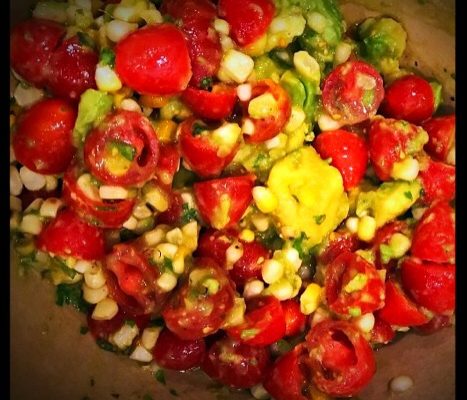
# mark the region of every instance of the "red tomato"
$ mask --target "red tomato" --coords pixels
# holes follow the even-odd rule
[[[331,72],[325,79],[323,83],[322,96],[323,105],[328,114],[342,124],[355,124],[363,121],[375,115],[378,108],[384,96],[383,80],[377,70],[369,64],[362,61],[351,60],[337,66]]]
[[[240,144],[241,135],[239,135],[236,143],[230,144],[221,144],[218,139],[209,128],[199,123],[194,117],[186,120],[180,125],[179,146],[181,155],[190,168],[199,176],[205,178],[218,176],[223,170],[233,159]],[[202,132],[197,132],[198,128]]]
[[[221,120],[227,118],[232,113],[237,97],[235,88],[224,84],[215,84],[211,91],[198,89],[191,87],[187,88],[182,94],[182,99],[195,114],[202,118],[210,120]]]
[[[176,192],[172,191],[170,193],[169,208],[165,211],[156,215],[156,223],[161,224],[176,225],[180,223],[180,220],[182,216],[183,210],[183,206],[184,202],[180,194]]]
[[[108,115],[101,124],[86,136],[84,146],[84,161],[86,166],[94,176],[105,184],[122,186],[143,184],[153,177],[158,162],[159,152],[159,142],[150,121],[140,113],[133,111],[120,110]]]
[[[455,264],[440,264],[428,262],[423,262],[420,260],[412,257],[404,260],[401,266],[401,275],[402,285],[404,289],[414,300],[419,305],[439,314],[452,314],[455,307]]]
[[[430,156],[439,161],[451,163],[448,156],[451,149],[453,149],[455,140],[456,120],[455,114],[451,114],[451,115],[432,117],[421,125],[427,132],[429,136],[429,141],[424,147],[425,150]]]
[[[202,338],[214,333],[221,327],[227,314],[233,308],[235,295],[233,286],[225,272],[210,258],[199,258],[194,260],[194,265],[188,276],[162,311],[167,327],[181,339],[190,340]]]
[[[157,164],[155,173],[159,181],[164,185],[172,186],[172,185],[175,174],[178,170],[180,165],[180,155],[177,146],[174,144],[169,143],[167,144],[160,144],[158,163]]]
[[[254,126],[254,132],[246,137],[246,141],[252,143],[261,143],[276,136],[280,132],[287,122],[291,114],[291,102],[288,94],[281,86],[270,79],[266,79],[252,84],[252,98],[247,102],[242,103],[244,115],[248,115],[248,105],[251,100],[261,95],[268,93],[273,96],[277,104],[277,112],[273,115],[263,118],[258,119],[251,117],[249,118]]]
[[[386,281],[385,302],[385,306],[377,312],[377,317],[391,325],[402,326],[413,326],[425,324],[429,320],[427,316],[419,310],[419,309],[405,294],[399,284],[392,280]]]
[[[436,201],[450,201],[455,198],[456,186],[456,171],[454,166],[441,162],[433,161],[428,157],[424,157],[419,160],[420,168],[418,178],[419,178],[423,188],[422,201],[426,204],[430,204]]]
[[[75,107],[62,99],[45,99],[37,103],[20,115],[12,142],[16,159],[31,170],[43,174],[57,174],[65,171],[72,159],[75,152],[72,142],[72,132],[75,122],[77,113]]]
[[[371,122],[369,133],[369,143],[370,159],[373,167],[378,178],[383,181],[390,180],[394,164],[401,161],[406,157],[417,153],[417,150],[421,151],[424,141],[425,131],[421,128],[402,120],[388,119],[378,117],[373,119]]]
[[[142,94],[157,95],[174,94],[182,91],[186,88],[191,77],[191,66],[187,46],[182,32],[175,26],[167,23],[148,26],[131,33],[117,43],[115,50],[116,55],[115,64],[116,71],[124,84]]]
[[[65,203],[83,219],[94,225],[106,228],[121,228],[124,222],[127,221],[131,214],[136,200],[132,198],[121,200],[106,201],[100,199],[98,200],[91,198],[78,186],[77,181],[84,171],[76,162],[72,162],[65,174],[63,178],[63,190],[62,195]]]
[[[305,364],[309,367],[312,380],[318,389],[332,396],[341,397],[350,397],[361,391],[370,381],[376,371],[376,366],[373,351],[368,342],[356,327],[347,321],[339,321],[327,320],[319,323],[312,328],[306,336],[306,346],[308,354],[303,359]]]
[[[368,161],[368,148],[364,139],[356,134],[343,130],[337,130],[333,131],[328,131],[320,133],[313,142],[315,148],[323,159],[331,158],[331,165],[338,169],[342,176],[345,190],[358,186],[365,174]]]
[[[384,306],[384,283],[375,267],[363,258],[354,253],[348,252],[342,252],[327,268],[325,274],[325,280],[326,300],[329,307],[333,312],[343,315],[361,315],[372,312]]]
[[[235,225],[240,219],[252,200],[252,190],[255,179],[255,175],[246,175],[242,176],[235,176],[210,180],[196,183],[193,185],[195,198],[202,217],[208,224],[215,228],[220,229]]]
[[[77,36],[74,36],[62,42],[54,51],[50,58],[50,62],[48,66],[49,71],[47,85],[48,89],[56,96],[78,101],[80,96],[87,89],[96,87],[95,78],[95,71],[98,60],[98,56],[95,51],[81,44]]]
[[[266,296],[262,297],[257,297],[247,300],[247,309],[244,323],[227,329],[228,336],[241,341],[252,346],[267,346],[275,342],[284,337],[286,330],[285,316],[280,301],[273,296]]]
[[[174,18],[181,20],[181,29],[185,35],[189,52],[193,74],[190,83],[196,87],[200,87],[206,86],[206,80],[211,81],[213,77],[217,74],[222,56],[222,50],[218,33],[212,27],[213,19],[217,16],[215,6],[208,0],[165,0],[161,7],[161,11],[168,14]]]
[[[114,274],[118,282],[119,287],[126,295],[135,299],[144,314],[155,313],[161,310],[169,293],[162,290],[157,284],[157,280],[162,273],[159,265],[153,265],[148,262],[143,250],[138,249],[136,244],[122,243],[113,246],[112,252],[105,257],[105,267],[107,271]]]
[[[390,324],[383,320],[376,314],[375,317],[375,323],[371,332],[371,343],[380,344],[386,344],[393,340],[395,336],[395,332],[393,328],[392,328]]]
[[[383,262],[387,260],[382,260],[381,250],[381,245],[387,245],[392,237],[395,233],[400,233],[404,234],[409,237],[411,236],[410,230],[406,221],[401,221],[397,220],[388,223],[378,229],[373,240],[373,249],[375,256],[375,266],[379,269],[384,268],[390,270],[396,268],[397,263],[397,259],[393,259],[388,262]]]
[[[261,279],[261,274],[262,262],[269,257],[269,251],[260,243],[255,241],[251,242],[247,242],[238,238],[238,232],[234,229],[225,230],[221,231],[212,229],[209,229],[199,237],[197,252],[199,256],[211,257],[223,267],[226,269],[231,279],[235,282],[237,289],[242,288],[247,281],[251,279]],[[239,260],[232,265],[227,265],[226,258],[226,251],[233,243],[242,248],[243,253]]]
[[[423,260],[438,263],[455,263],[455,212],[447,202],[444,201],[435,203],[432,207],[425,211],[422,217],[416,226],[413,235],[411,249],[411,254]]]
[[[10,64],[13,69],[26,80],[38,87],[44,87],[48,79],[48,66],[51,55],[54,50],[59,44],[62,38],[65,34],[65,27],[53,21],[42,19],[31,18],[14,26],[10,35]]]
[[[303,345],[298,345],[292,350],[284,354],[275,360],[274,363],[263,380],[263,386],[272,397],[277,400],[306,400],[307,398],[301,393],[306,384],[306,379],[300,367],[301,361],[300,359],[303,352]]]
[[[186,371],[200,366],[206,352],[206,347],[204,339],[186,340],[181,339],[168,329],[164,328],[159,335],[155,346],[152,351],[156,362],[160,367],[180,371]]]
[[[211,377],[225,385],[236,388],[249,388],[261,382],[271,362],[269,349],[264,347],[254,347],[233,339],[226,337],[216,341],[210,348],[202,364],[202,370]]]
[[[307,318],[301,311],[299,303],[293,299],[289,299],[282,302],[281,303],[283,309],[286,325],[286,329],[285,336],[288,337],[297,335],[304,331]]]
[[[385,116],[397,119],[401,119],[416,124],[420,124],[421,122],[430,118],[434,111],[435,100],[432,88],[428,81],[416,75],[407,75],[394,80],[386,89],[384,99],[382,103],[380,112]]]
[[[357,236],[347,231],[338,230],[330,233],[327,239],[324,243],[324,245],[319,252],[318,257],[319,263],[325,265],[329,264],[337,257],[342,253],[346,251],[353,252],[359,249],[359,241]]]
[[[425,335],[429,335],[440,330],[445,327],[448,327],[452,325],[454,316],[452,315],[446,316],[448,315],[435,315],[428,323],[415,327],[418,333]]]
[[[230,26],[230,34],[239,46],[245,46],[252,43],[265,34],[274,16],[276,10],[274,2],[270,0],[245,0],[241,5],[235,0],[220,0],[218,6],[219,16],[227,21]]]
[[[104,257],[105,253],[104,238],[104,234],[102,230],[96,227],[90,225],[81,220],[74,212],[69,209],[65,209],[58,212],[57,216],[53,219],[43,228],[36,241],[36,247],[44,251],[50,252],[56,255],[64,257],[70,256],[75,258],[87,260],[98,260]]]

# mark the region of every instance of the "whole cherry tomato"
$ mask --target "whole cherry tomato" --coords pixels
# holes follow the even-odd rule
[[[331,165],[337,168],[342,175],[345,191],[358,186],[365,174],[368,161],[368,148],[365,140],[356,134],[340,129],[341,130],[328,131],[320,133],[313,142],[315,148],[323,159],[331,158]]]
[[[456,170],[454,166],[446,163],[432,160],[428,157],[421,157],[419,160],[420,169],[418,177],[421,183],[423,189],[422,198],[423,203],[429,205],[436,201],[450,201],[455,198],[456,186]]]
[[[324,108],[331,117],[339,121],[342,125],[347,124],[355,124],[366,120],[375,115],[383,99],[384,95],[383,79],[375,68],[369,64],[362,61],[351,60],[336,66],[325,79],[322,88],[322,99]]]
[[[147,26],[129,34],[117,43],[115,50],[115,67],[118,74],[123,83],[141,94],[156,95],[174,94],[181,92],[186,88],[191,77],[191,65],[187,47],[183,33],[173,24],[165,23]]]
[[[450,152],[454,152],[456,119],[455,114],[433,117],[424,122],[422,126],[427,132],[429,136],[429,141],[424,147],[425,151],[432,157],[437,160],[451,164],[454,164],[452,157],[450,156]]]
[[[16,159],[31,170],[43,174],[58,174],[64,172],[70,163],[76,150],[72,144],[72,132],[77,114],[76,108],[65,100],[57,99],[45,99],[37,103],[20,115],[12,142]]]
[[[380,112],[387,117],[404,120],[415,124],[419,124],[431,117],[434,111],[435,100],[432,88],[428,81],[416,75],[406,75],[393,81],[390,85],[386,87],[385,96],[381,106]]]
[[[104,234],[102,229],[89,225],[79,218],[74,212],[69,209],[63,209],[58,212],[57,216],[44,226],[36,241],[37,248],[63,257],[72,257],[87,260],[99,260],[105,256]]]
[[[252,43],[265,34],[274,16],[276,8],[274,2],[270,0],[248,0],[243,2],[241,8],[236,0],[220,0],[218,6],[219,16],[227,21],[230,26],[232,36],[236,43],[241,46],[245,46]]]

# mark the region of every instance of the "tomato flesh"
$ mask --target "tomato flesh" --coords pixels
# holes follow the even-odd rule
[[[215,84],[211,91],[198,89],[191,87],[187,88],[182,94],[182,99],[190,108],[195,114],[202,118],[212,120],[221,120],[227,118],[232,113],[237,97],[235,88],[220,84]]]

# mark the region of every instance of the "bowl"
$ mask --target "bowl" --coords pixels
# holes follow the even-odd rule
[[[198,400],[253,399],[248,393],[221,389],[200,372],[188,373],[166,372],[166,384],[159,383],[150,371],[146,370],[130,359],[99,349],[90,334],[80,334],[80,328],[85,325],[85,316],[70,307],[55,306],[54,289],[51,284],[32,272],[20,277],[11,253],[10,289],[10,400],[105,400],[168,399]],[[455,398],[455,341],[454,328],[450,327],[428,336],[423,336],[412,333],[405,334],[401,339],[376,351],[377,372],[369,386],[357,396],[361,400],[377,400],[394,399],[426,400],[437,399],[450,400]],[[349,25],[369,16],[383,14],[393,16],[403,24],[408,33],[408,43],[404,64],[438,80],[443,84],[444,106],[448,109],[455,108],[455,48],[454,1],[417,0],[342,0],[342,10]],[[390,379],[400,375],[410,375],[415,383],[409,391],[396,395],[387,391]],[[13,23],[27,17],[32,0],[10,0],[10,21]]]

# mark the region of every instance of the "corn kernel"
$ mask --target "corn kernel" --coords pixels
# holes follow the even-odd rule
[[[21,212],[22,208],[22,203],[21,199],[15,196],[10,195],[10,210],[12,211],[16,211]]]
[[[29,169],[25,166],[22,166],[19,172],[20,177],[23,184],[28,190],[32,191],[36,191],[42,189],[46,183],[45,176],[37,173]],[[11,174],[10,178],[11,181]],[[11,173],[11,169],[10,172]]]
[[[138,225],[138,221],[134,216],[130,216],[123,224],[123,228],[130,230],[134,230],[136,229]]]
[[[99,90],[107,92],[114,92],[120,90],[122,87],[122,83],[116,73],[110,66],[106,65],[102,65],[98,64],[96,68],[95,75],[95,79],[97,87]]]
[[[152,361],[153,359],[153,355],[146,349],[141,345],[137,345],[133,351],[130,355],[129,358],[136,361],[148,363]]]
[[[237,241],[235,241],[227,248],[226,253],[226,260],[227,268],[231,268],[243,255],[243,248],[242,244]]]
[[[279,300],[282,301],[292,298],[294,294],[294,290],[292,285],[288,280],[282,279],[281,280],[274,282],[271,286],[267,287],[271,294]]]
[[[291,114],[288,121],[284,128],[287,133],[292,133],[296,130],[302,125],[306,118],[306,117],[305,113],[301,107],[293,105],[291,109]]]
[[[116,43],[118,42],[130,33],[138,29],[138,23],[131,23],[123,21],[117,20],[112,20],[105,25],[106,33],[107,37],[112,41]]]
[[[269,227],[269,218],[266,216],[262,214],[254,214],[256,215],[252,216],[251,221],[255,227],[259,232],[263,232],[267,230]]]
[[[321,301],[321,294],[322,288],[318,284],[314,283],[310,283],[300,297],[300,307],[302,314],[309,315],[316,311]]]
[[[142,110],[140,106],[134,99],[126,98],[120,103],[119,108],[128,111],[132,111],[140,113],[142,113]]]
[[[23,85],[19,84],[16,88],[14,93],[14,97],[17,103],[21,107],[26,108],[30,107],[41,100],[44,96],[44,91],[34,87],[24,87]]]
[[[106,285],[104,285],[101,287],[97,289],[90,288],[85,282],[82,286],[83,292],[83,297],[88,303],[93,304],[97,304],[106,298],[107,298],[108,294],[108,289]]]
[[[351,54],[352,50],[352,46],[348,43],[344,42],[340,42],[336,47],[334,58],[334,65],[338,65],[343,63],[346,62],[349,58]]]
[[[47,198],[42,204],[39,211],[41,216],[44,217],[55,218],[59,209],[64,206],[64,204],[62,200],[57,198]]]
[[[145,328],[142,334],[141,340],[141,344],[148,350],[152,350],[154,347],[156,343],[160,333],[162,329],[162,327],[149,327]]]
[[[320,82],[320,67],[318,63],[315,58],[310,55],[307,51],[302,50],[294,53],[293,60],[294,65],[298,72],[304,77],[312,81],[316,82]]]
[[[417,178],[420,169],[419,162],[415,159],[411,157],[406,157],[405,159],[399,162],[394,163],[391,173],[391,177],[395,179],[399,179],[407,181],[412,181]]]
[[[82,274],[84,274],[89,271],[93,270],[92,268],[92,264],[90,261],[86,260],[77,260],[76,264],[73,267],[73,269]]]
[[[251,57],[239,51],[233,49],[229,49],[225,54],[221,62],[220,70],[224,71],[227,77],[231,79],[237,83],[242,83],[246,81],[246,80],[253,70],[254,66],[254,62]]]
[[[255,297],[260,295],[264,289],[264,285],[263,281],[255,279],[256,280],[251,280],[245,283],[244,289],[243,292],[243,297],[247,299],[250,298]]]
[[[334,119],[328,114],[326,113],[322,113],[318,116],[317,121],[318,125],[321,131],[326,131],[339,129],[343,124],[341,122]]]
[[[102,287],[106,283],[106,279],[103,271],[101,267],[95,271],[86,271],[84,274],[84,279],[87,286],[92,289],[98,289]]]
[[[97,303],[92,313],[91,318],[95,320],[109,320],[113,318],[118,312],[118,304],[112,299],[106,297]]]
[[[112,200],[127,199],[129,195],[129,193],[127,189],[123,187],[117,186],[103,185],[99,187],[99,195],[101,199]]]
[[[147,192],[144,196],[145,201],[154,207],[157,211],[162,212],[166,211],[169,207],[169,203],[166,194],[161,190],[157,187],[156,187],[151,190]]]
[[[244,229],[240,232],[239,237],[240,239],[248,243],[250,243],[254,241],[255,240],[255,236],[254,232],[249,229]]]
[[[247,83],[239,85],[238,85],[236,90],[239,100],[244,101],[249,101],[252,95],[252,88],[251,84]]]
[[[374,326],[375,322],[375,318],[373,314],[374,313],[369,313],[362,315],[359,317],[355,318],[353,322],[362,332],[367,333],[371,332]]]
[[[115,332],[109,337],[109,341],[114,344],[121,349],[125,349],[131,345],[134,339],[135,339],[139,332],[138,326],[135,324],[131,325],[126,322],[120,329]]]
[[[312,11],[314,12],[309,13],[307,17],[307,25],[313,30],[318,33],[323,33],[328,24],[326,17],[322,14],[318,12]]]
[[[376,219],[370,216],[363,216],[359,221],[358,226],[357,235],[359,239],[366,242],[370,242],[374,237],[376,232]]]
[[[164,272],[157,280],[157,284],[164,292],[168,292],[174,289],[177,284],[177,278],[172,273]]]
[[[250,391],[253,397],[258,400],[266,400],[270,398],[270,397],[269,393],[265,390],[264,386],[260,383],[250,388]]]
[[[229,23],[225,20],[223,19],[215,18],[213,22],[213,26],[216,31],[222,34],[227,36],[229,35],[230,27]]]
[[[268,188],[261,186],[255,186],[252,191],[253,198],[259,210],[264,213],[269,213],[273,211],[277,208],[278,203],[277,199],[273,193]]]
[[[359,219],[356,217],[348,217],[345,224],[348,230],[352,233],[357,233],[358,229]]]
[[[406,254],[409,250],[411,246],[411,241],[408,237],[401,233],[396,233],[391,236],[391,237],[389,241],[389,246],[391,247],[392,253],[395,258],[399,258]]]
[[[276,282],[282,278],[284,271],[284,266],[278,261],[273,259],[269,259],[264,262],[262,266],[262,277],[265,282],[269,284]]]
[[[151,247],[160,243],[165,237],[166,232],[168,231],[168,227],[164,225],[159,225],[154,229],[145,233],[144,236],[144,240],[147,246]]]
[[[20,231],[25,233],[29,233],[33,235],[37,235],[41,232],[42,228],[42,223],[39,217],[35,215],[31,214],[27,214],[29,215],[24,215],[19,226]]]
[[[20,176],[19,172],[15,166],[10,166],[10,194],[14,196],[17,196],[21,194],[23,187],[23,183]]]

